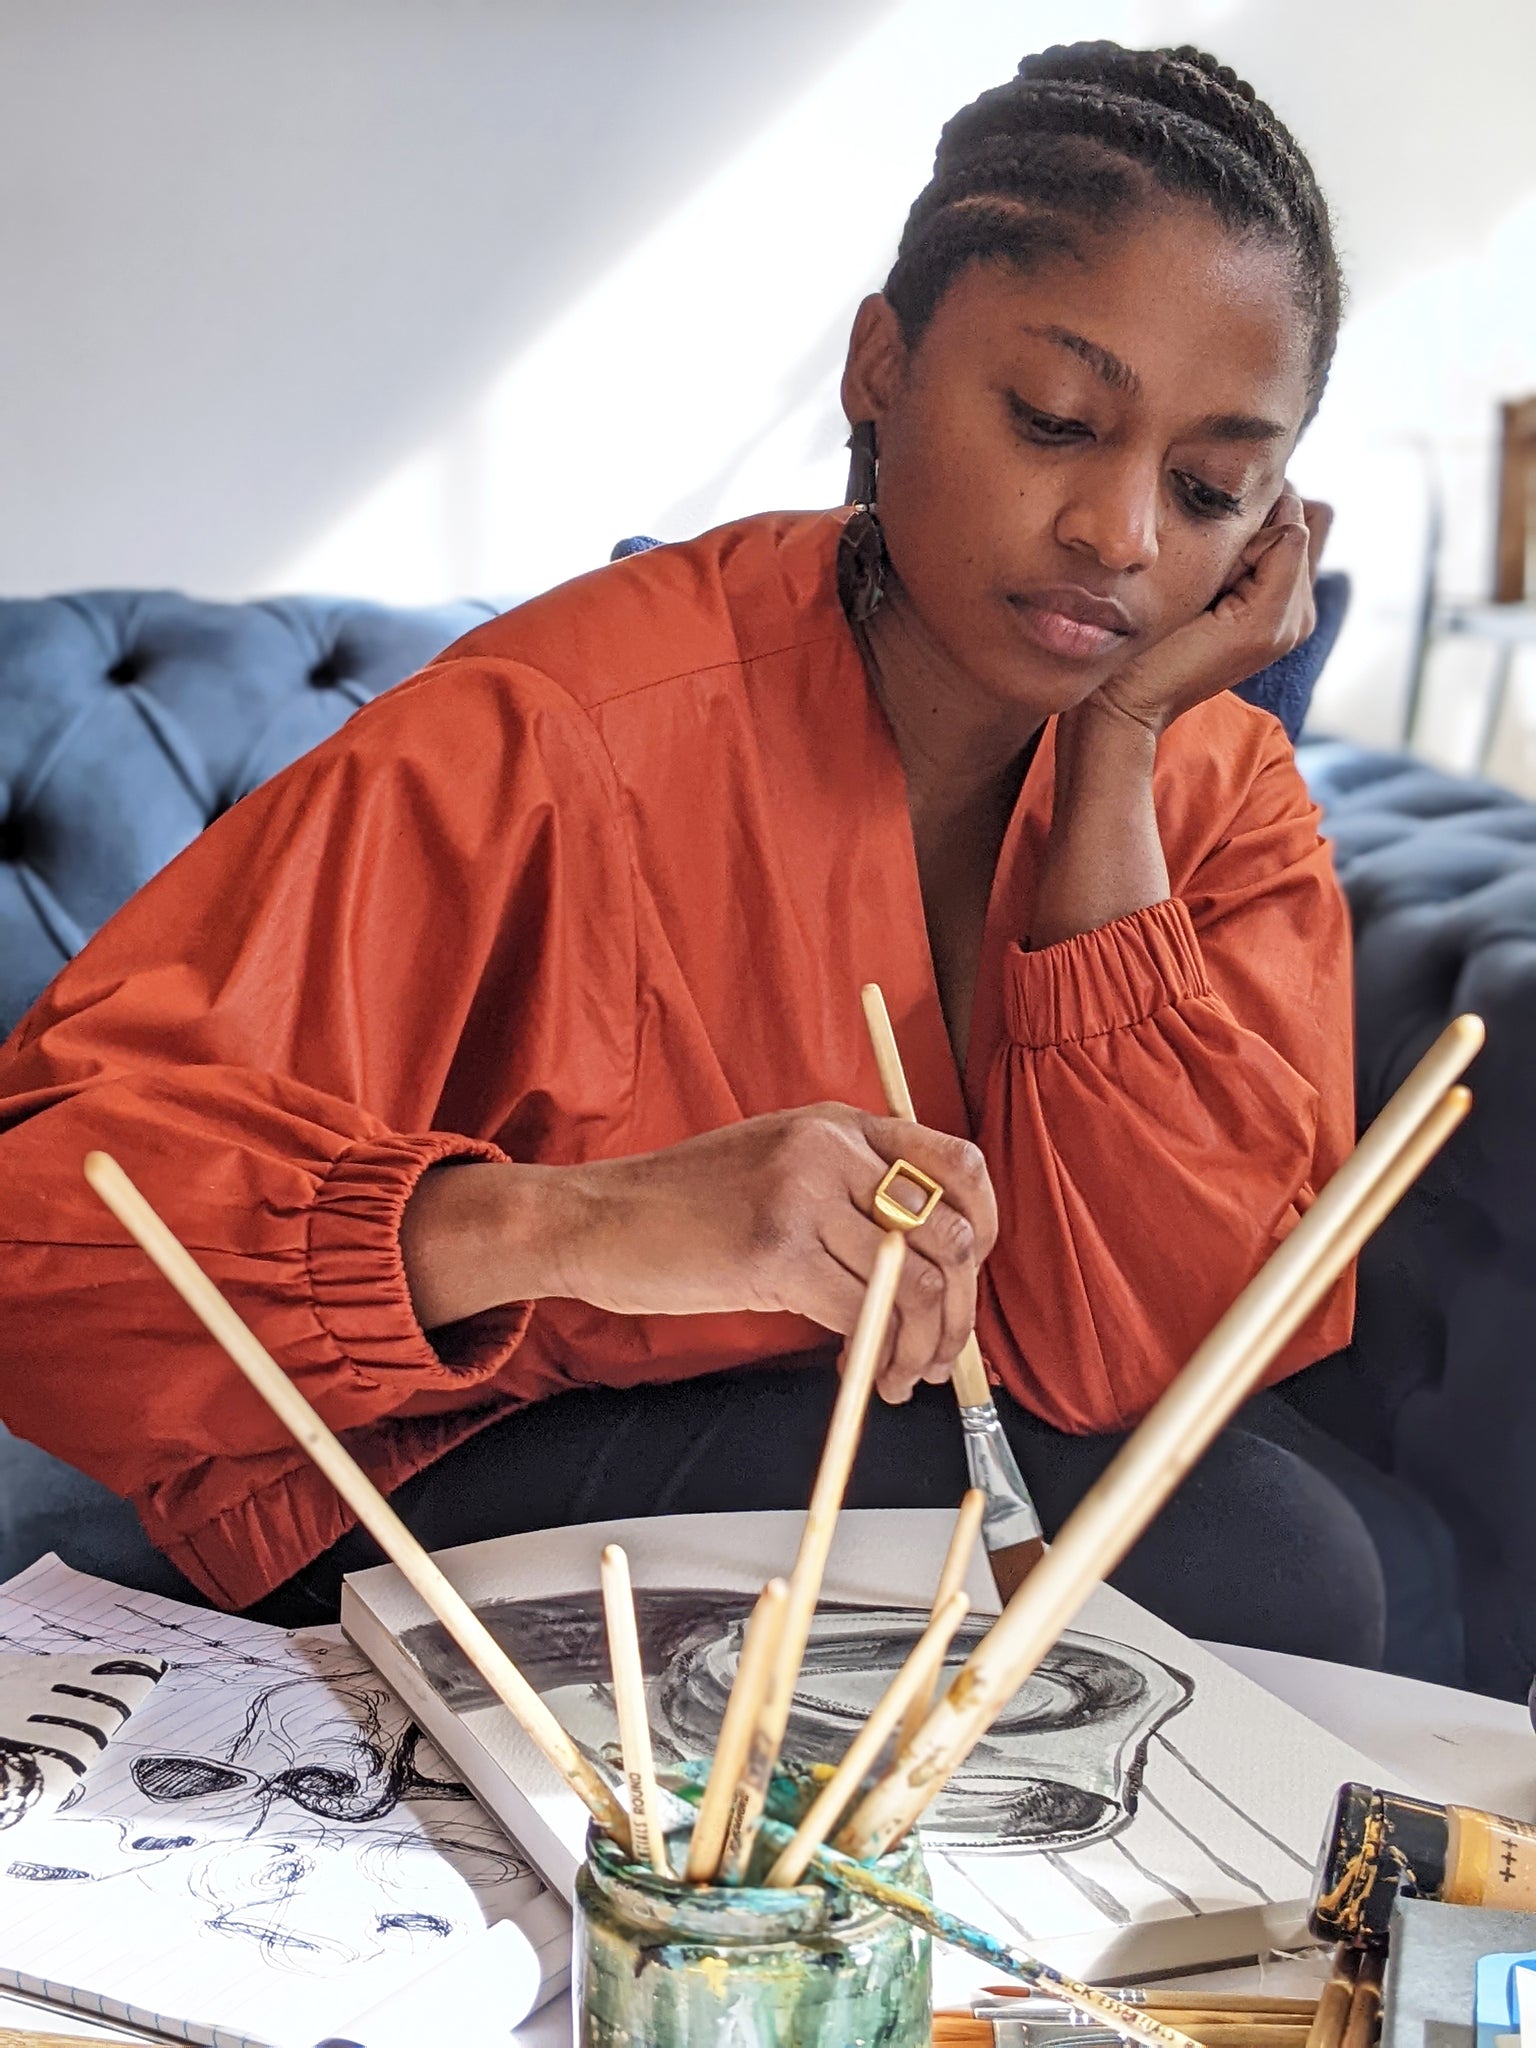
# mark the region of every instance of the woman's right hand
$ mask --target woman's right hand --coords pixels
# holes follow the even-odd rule
[[[847,1336],[855,1325],[883,1229],[869,1214],[876,1187],[889,1166],[903,1157],[941,1183],[946,1195],[927,1222],[910,1233],[889,1344],[876,1384],[887,1401],[905,1401],[919,1380],[945,1380],[974,1323],[978,1269],[996,1239],[996,1207],[984,1161],[975,1145],[943,1133],[831,1102],[753,1118],[645,1155],[562,1167],[446,1167],[425,1175],[406,1212],[401,1241],[417,1313],[428,1327],[437,1289],[431,1270],[476,1269],[488,1282],[484,1253],[508,1270],[497,1300],[562,1296],[623,1315],[785,1311]],[[486,1211],[481,1206],[480,1259],[441,1243],[448,1216],[435,1228],[431,1210],[476,1202],[470,1181],[498,1176],[496,1244],[485,1243]],[[453,1287],[453,1319],[475,1311]]]

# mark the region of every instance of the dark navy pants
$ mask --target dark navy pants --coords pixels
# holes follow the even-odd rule
[[[1113,1577],[1120,1589],[1189,1635],[1390,1669],[1452,1685],[1461,1677],[1461,1637],[1454,1548],[1429,1505],[1310,1424],[1274,1392],[1255,1397],[1218,1439]],[[742,1369],[668,1386],[568,1393],[498,1421],[396,1490],[392,1504],[429,1548],[586,1521],[715,1511],[805,1507],[836,1390],[831,1352],[810,1362]],[[952,1390],[922,1386],[903,1408],[873,1402],[846,1504],[855,1507],[954,1507],[968,1482]],[[1106,1465],[1121,1439],[1066,1437],[999,1395],[999,1411],[1050,1535]],[[356,1529],[251,1612],[291,1627],[336,1618],[342,1574],[381,1561],[373,1541]]]

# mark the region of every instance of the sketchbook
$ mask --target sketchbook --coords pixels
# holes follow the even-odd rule
[[[1109,1980],[1233,1961],[1311,1942],[1304,1923],[1316,1853],[1340,1782],[1375,1775],[1369,1761],[1124,1597],[1103,1587],[922,1820],[936,1898],[979,1925],[1076,1974]],[[591,1759],[618,1775],[616,1730],[597,1577],[602,1546],[621,1542],[630,1555],[658,1765],[710,1754],[736,1667],[745,1619],[766,1575],[789,1571],[804,1517],[779,1513],[699,1516],[610,1523],[490,1541],[440,1553],[438,1561]],[[346,1581],[341,1625],[407,1703],[444,1753],[566,1897],[582,1858],[587,1815],[391,1566]],[[837,1759],[922,1629],[953,1522],[946,1512],[882,1510],[842,1514],[786,1740],[786,1754],[808,1761]],[[955,1642],[952,1673],[999,1606],[980,1553],[966,1582],[975,1612]],[[935,1951],[936,1997],[961,2000],[982,1981],[982,1967],[951,1951]]]
[[[308,2048],[367,2009],[398,1998],[450,1957],[470,1975],[488,1926],[515,1923],[496,1944],[507,1998],[499,2039],[518,2021],[509,1947],[527,1963],[523,2012],[569,1981],[569,1912],[431,1746],[365,1660],[332,1628],[291,1633],[113,1586],[46,1559],[0,1589],[0,1654],[51,1653],[164,1660],[168,1668],[56,1815],[31,1815],[0,1840],[0,1986],[216,2048]]]

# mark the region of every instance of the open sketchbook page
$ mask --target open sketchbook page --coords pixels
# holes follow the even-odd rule
[[[568,1981],[569,1917],[495,1822],[477,1806],[365,1660],[333,1629],[286,1632],[109,1585],[47,1559],[0,1589],[0,1652],[135,1652],[164,1658],[170,1669],[58,1816],[29,1817],[0,1840],[0,1982],[77,1993],[81,2010],[152,2015],[188,2040],[305,2048],[504,1919],[518,1923],[539,1955],[545,1997]]]

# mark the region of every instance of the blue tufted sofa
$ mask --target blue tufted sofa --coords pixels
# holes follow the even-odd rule
[[[1536,1376],[1525,1369],[1536,1312],[1536,1073],[1527,1054],[1536,1020],[1536,810],[1489,786],[1463,783],[1395,757],[1311,741],[1298,755],[1326,814],[1358,929],[1361,1113],[1371,1115],[1451,1012],[1476,1005],[1493,1033],[1477,1075],[1482,1112],[1365,1259],[1358,1333],[1351,1351],[1292,1384],[1292,1398],[1333,1434],[1409,1480],[1450,1522],[1463,1558],[1471,1682],[1522,1695],[1536,1661],[1536,1488],[1520,1484],[1536,1449]],[[218,606],[167,594],[108,593],[0,603],[0,1036],[9,1031],[58,968],[123,900],[240,795],[336,729],[357,705],[402,678],[498,607],[471,603],[414,611],[307,598]],[[177,1592],[178,1578],[148,1547],[126,1505],[0,1429],[0,1578],[54,1546],[81,1566]],[[1344,610],[1347,583],[1320,579],[1318,631],[1307,645],[1246,688],[1295,732]]]

